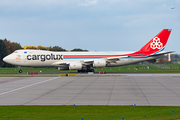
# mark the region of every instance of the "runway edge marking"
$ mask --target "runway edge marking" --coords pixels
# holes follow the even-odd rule
[[[35,85],[39,84],[53,80],[58,78],[59,77],[54,77],[56,78],[53,78],[43,81],[36,83],[25,86],[12,90],[5,92],[0,94],[0,96],[6,94],[19,90],[25,88]]]

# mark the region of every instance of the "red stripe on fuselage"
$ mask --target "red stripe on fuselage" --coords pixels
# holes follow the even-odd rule
[[[117,57],[124,56],[126,55],[63,55],[63,57]]]

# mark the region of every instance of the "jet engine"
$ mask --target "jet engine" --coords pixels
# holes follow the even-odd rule
[[[93,65],[93,67],[99,68],[107,66],[106,65],[106,61],[104,60],[94,60]]]
[[[82,68],[82,64],[79,62],[73,62],[75,63],[70,63],[69,66],[69,70],[81,70]]]

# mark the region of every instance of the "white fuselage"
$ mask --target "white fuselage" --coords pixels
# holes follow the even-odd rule
[[[51,67],[60,66],[62,65],[55,64],[53,64],[58,62],[61,63],[76,62],[80,62],[86,60],[90,60],[105,59],[109,57],[120,56],[122,56],[122,58],[117,61],[113,63],[108,64],[105,66],[118,66],[130,64],[135,63],[142,61],[154,59],[157,57],[128,57],[123,58],[123,55],[132,53],[134,52],[57,52],[41,50],[16,50],[16,51],[9,55],[4,58],[3,60],[6,61],[6,62],[16,66],[23,66],[42,67]]]

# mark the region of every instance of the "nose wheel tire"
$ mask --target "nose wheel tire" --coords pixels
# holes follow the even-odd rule
[[[22,73],[22,70],[19,70],[19,73]]]

